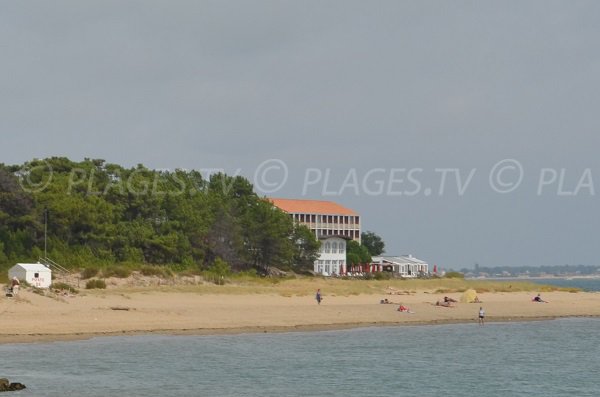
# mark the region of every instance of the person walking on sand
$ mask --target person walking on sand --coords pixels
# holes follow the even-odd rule
[[[482,307],[480,307],[479,312],[479,325],[483,326],[484,324],[485,311],[484,310]]]
[[[320,304],[322,300],[322,295],[320,289],[318,289],[316,293],[316,299],[318,304],[320,305]]]

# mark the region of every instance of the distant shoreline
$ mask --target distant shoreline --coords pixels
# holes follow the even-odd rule
[[[508,281],[515,280],[519,281],[536,280],[555,279],[559,280],[582,279],[596,279],[600,280],[600,275],[580,275],[578,276],[525,276],[503,277],[475,277],[465,278],[465,280],[480,281],[490,280],[491,281],[501,281],[503,280]]]

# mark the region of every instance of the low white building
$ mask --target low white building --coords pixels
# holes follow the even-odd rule
[[[372,257],[371,267],[372,265],[372,271],[379,272],[385,271],[394,273],[406,278],[414,278],[419,276],[428,274],[428,263],[422,260],[416,258],[411,255],[404,255],[402,256],[380,256]]]
[[[9,279],[15,277],[21,281],[25,281],[32,286],[39,288],[49,288],[52,282],[51,273],[51,269],[40,263],[32,264],[27,264],[19,263],[9,269],[8,274]]]

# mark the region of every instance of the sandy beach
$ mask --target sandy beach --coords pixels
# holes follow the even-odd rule
[[[300,330],[321,330],[357,327],[471,322],[476,323],[479,307],[483,306],[486,312],[486,321],[518,321],[551,319],[561,317],[600,316],[600,293],[546,292],[542,297],[550,303],[533,303],[531,292],[491,292],[478,295],[483,303],[457,303],[450,308],[433,305],[444,296],[421,290],[409,295],[364,294],[349,296],[328,296],[324,290],[324,301],[319,306],[312,295],[286,297],[272,294],[209,294],[171,290],[162,291],[150,288],[146,290],[93,291],[75,295],[52,297],[43,296],[24,290],[15,298],[0,297],[0,313],[2,320],[0,331],[0,343],[11,343],[79,339],[105,335],[120,335],[154,333],[177,334],[209,334],[255,332],[276,332]],[[409,307],[413,313],[404,313],[397,311],[399,303]],[[445,294],[459,301],[461,293],[449,293]],[[380,300],[385,298],[397,304],[381,304]]]

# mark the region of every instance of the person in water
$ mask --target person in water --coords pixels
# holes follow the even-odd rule
[[[484,321],[485,313],[484,309],[481,307],[480,306],[479,313],[479,325],[484,325]]]

